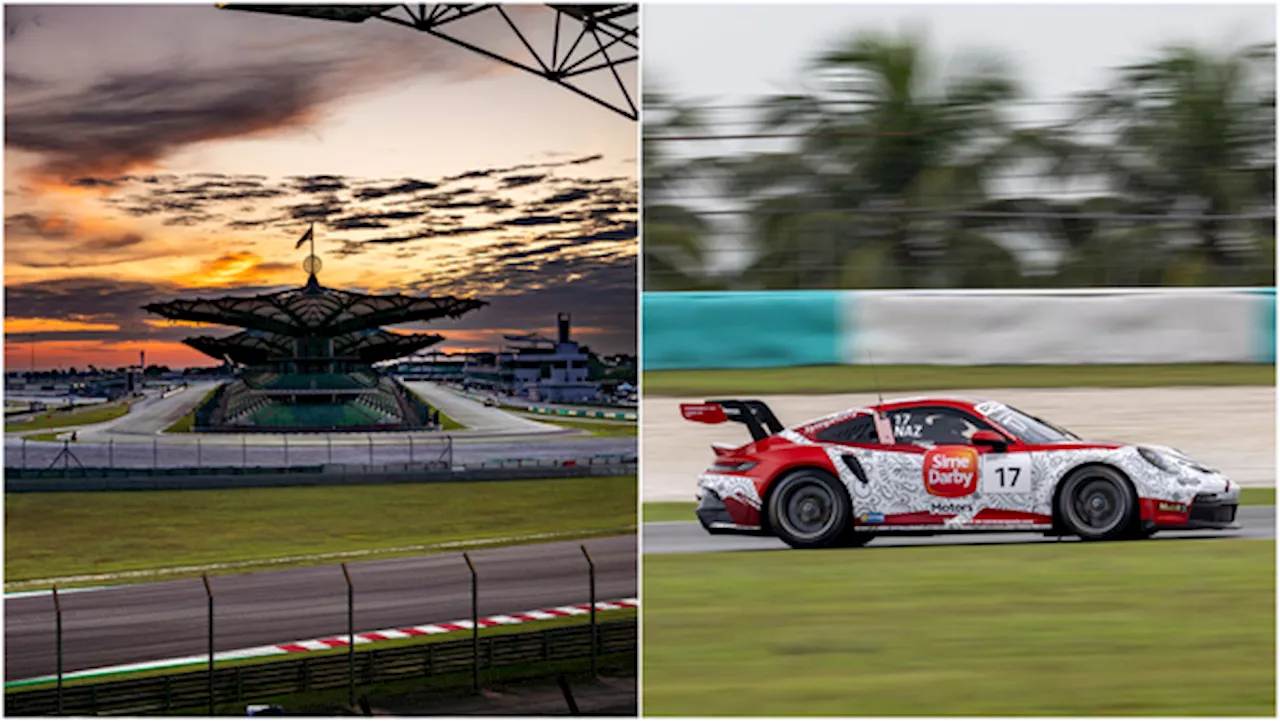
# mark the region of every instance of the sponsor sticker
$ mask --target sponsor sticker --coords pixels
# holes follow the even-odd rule
[[[875,512],[863,512],[858,517],[858,522],[861,524],[872,525],[883,524],[885,521],[885,516],[883,513]]]
[[[965,446],[941,446],[925,452],[923,463],[924,485],[930,495],[952,498],[972,495],[977,489],[978,481],[978,455],[975,449]]]
[[[1163,512],[1186,513],[1188,508],[1185,504],[1173,502],[1162,501],[1157,504],[1157,510]]]
[[[973,510],[973,506],[965,503],[945,502],[933,502],[930,506],[930,512],[934,514],[941,515],[949,514],[956,515],[967,513]]]

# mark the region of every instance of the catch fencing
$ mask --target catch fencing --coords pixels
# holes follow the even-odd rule
[[[976,365],[1186,363],[1275,363],[1276,346],[1276,297],[1274,288],[1028,290],[671,292],[643,293],[644,370],[754,368],[841,364]]]
[[[582,544],[580,581],[589,603],[568,608],[575,614],[587,616],[586,623],[481,636],[480,629],[503,624],[480,615],[480,571],[469,554],[461,554],[470,575],[470,620],[452,623],[452,634],[466,637],[407,645],[358,648],[362,644],[379,640],[383,634],[356,631],[357,586],[346,563],[340,564],[346,583],[346,631],[311,644],[346,651],[338,654],[315,654],[289,639],[279,639],[279,658],[267,660],[258,651],[216,653],[217,633],[225,633],[226,616],[216,620],[218,578],[202,577],[206,600],[207,650],[204,668],[155,675],[95,679],[65,672],[64,607],[55,585],[49,600],[55,623],[48,651],[55,660],[57,672],[50,677],[6,683],[5,715],[33,715],[142,714],[205,707],[212,716],[217,704],[252,701],[279,695],[347,687],[349,705],[355,706],[358,687],[371,684],[469,673],[469,680],[450,679],[449,684],[479,692],[485,683],[485,671],[532,665],[527,675],[538,675],[537,664],[580,659],[593,676],[598,673],[601,657],[620,654],[634,657],[637,645],[636,619],[599,621],[597,609],[611,606],[597,601],[596,561]],[[252,665],[231,663],[252,658]],[[369,585],[380,588],[385,583],[374,580]],[[542,617],[571,615],[563,611]],[[426,631],[399,636],[428,635]],[[508,616],[506,622],[520,622]]]

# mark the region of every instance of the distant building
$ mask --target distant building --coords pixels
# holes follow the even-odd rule
[[[533,334],[505,337],[508,345],[495,354],[470,354],[465,370],[464,385],[470,388],[480,388],[531,401],[555,403],[593,403],[601,398],[598,384],[589,380],[589,355],[578,342],[571,339],[571,323],[569,314],[562,313],[557,316],[558,338],[552,339]]]

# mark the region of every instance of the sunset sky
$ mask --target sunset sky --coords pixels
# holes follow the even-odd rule
[[[372,293],[475,295],[492,303],[461,320],[396,328],[441,332],[444,350],[494,347],[504,333],[552,332],[557,311],[572,313],[577,338],[602,353],[635,351],[636,123],[539,78],[406,28],[375,20],[360,25],[222,10],[209,6],[10,6],[5,9],[5,293],[6,369],[27,370],[34,343],[36,368],[131,365],[145,348],[148,361],[175,367],[216,363],[179,342],[194,330],[149,316],[140,305],[180,297],[258,294],[303,284],[305,251],[293,246],[314,220],[323,285]],[[459,21],[459,35],[513,54],[522,48],[501,17],[487,14]],[[535,5],[507,9],[525,28],[549,27],[553,12]],[[634,94],[634,62],[622,74]]]

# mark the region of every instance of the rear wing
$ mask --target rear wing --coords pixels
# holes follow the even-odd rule
[[[757,400],[712,400],[699,404],[681,404],[681,413],[685,419],[696,422],[715,424],[731,421],[746,424],[754,440],[759,441],[785,429],[765,402]]]

